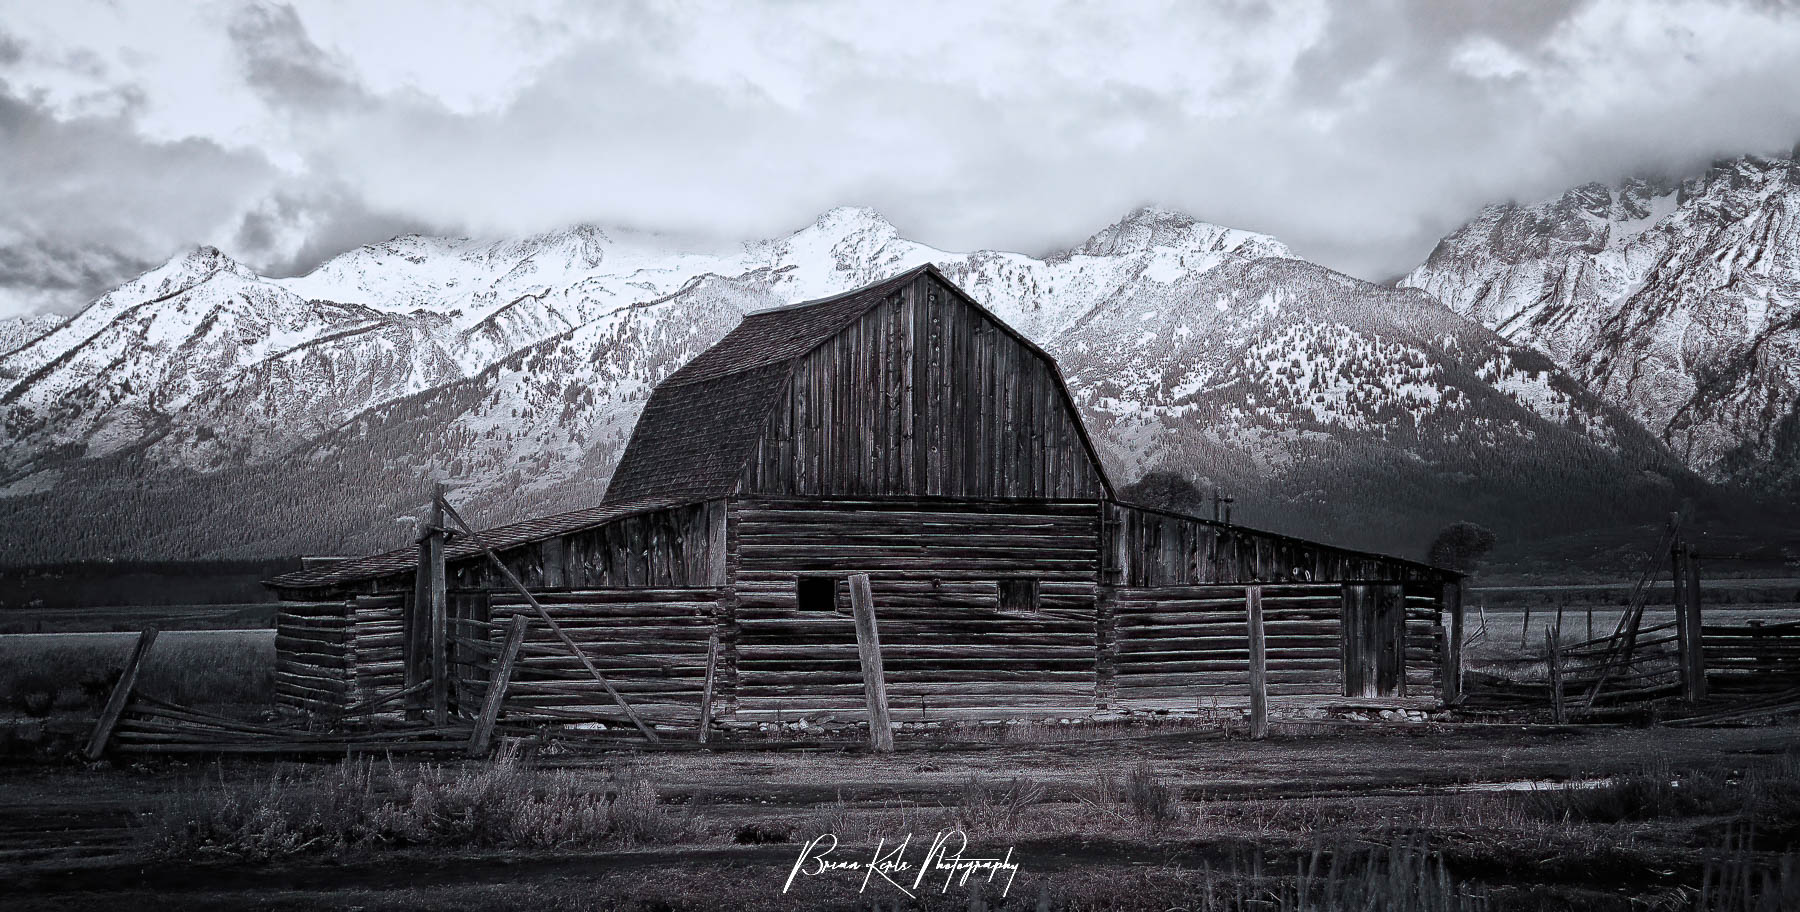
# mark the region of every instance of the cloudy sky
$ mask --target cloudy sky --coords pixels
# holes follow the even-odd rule
[[[267,274],[290,275],[357,244],[411,231],[484,235],[528,233],[583,222],[751,239],[789,232],[836,204],[874,206],[911,238],[948,249],[1001,248],[1040,254],[1073,244],[1135,206],[1150,202],[1281,238],[1304,256],[1374,281],[1402,273],[1483,202],[1551,197],[1570,185],[1646,172],[1687,173],[1724,154],[1786,154],[1800,138],[1800,5],[1769,2],[1353,2],[813,4],[491,2],[95,3],[0,0],[0,315],[76,309],[101,290],[196,243],[211,243]]]

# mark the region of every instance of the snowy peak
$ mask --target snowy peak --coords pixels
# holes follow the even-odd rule
[[[1234,254],[1250,258],[1270,256],[1290,258],[1294,255],[1284,244],[1270,237],[1203,222],[1183,213],[1157,207],[1144,207],[1134,211],[1091,237],[1070,252],[1074,254],[1106,257],[1147,253],[1160,249],[1182,252]]]

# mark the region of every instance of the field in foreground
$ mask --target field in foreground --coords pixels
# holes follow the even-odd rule
[[[388,760],[290,765],[250,762],[0,768],[0,887],[11,908],[215,909],[242,908],[666,909],[969,908],[1052,909],[1777,909],[1800,903],[1800,728],[1776,727],[1701,730],[1498,726],[1305,724],[1281,727],[1270,742],[1249,742],[1195,727],[1062,741],[906,745],[892,758],[842,752],[544,755],[430,765]],[[966,831],[969,857],[1010,858],[1019,871],[910,887],[934,833]],[[863,862],[911,834],[899,887],[855,869],[789,876],[808,841],[829,833],[842,842],[829,858]]]

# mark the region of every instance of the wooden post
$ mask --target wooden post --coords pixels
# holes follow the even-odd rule
[[[1449,616],[1449,627],[1442,659],[1441,682],[1441,695],[1445,705],[1454,705],[1460,701],[1462,693],[1462,652],[1464,644],[1464,614],[1462,604],[1462,582],[1458,580],[1443,584],[1443,597],[1444,607]]]
[[[1688,660],[1687,677],[1688,682],[1687,699],[1693,702],[1704,700],[1707,695],[1707,687],[1703,641],[1703,617],[1698,562],[1690,545],[1683,550],[1685,597],[1686,626],[1691,638],[1687,656]]]
[[[128,703],[142,664],[158,636],[157,628],[148,628],[142,631],[121,672],[120,676],[99,717],[84,754],[88,761],[98,760],[104,752],[119,719]]]
[[[449,693],[447,584],[445,564],[444,485],[438,482],[434,487],[432,505],[428,515],[428,525],[420,544],[420,577],[416,589],[423,608],[420,614],[429,624],[430,673],[432,684],[430,688],[430,710],[433,725],[442,726],[448,724],[448,697]]]
[[[509,685],[517,657],[523,643],[530,620],[528,615],[517,613],[513,617],[492,675],[467,751],[469,757],[482,757],[488,753],[492,732],[503,704],[505,692]]]
[[[582,664],[589,673],[603,688],[645,738],[652,743],[660,743],[660,739],[653,730],[640,719],[626,700],[594,665],[588,656],[537,600],[512,571],[482,539],[447,500],[441,500],[442,507],[484,553],[505,579],[526,601],[551,630]]]
[[[1562,666],[1558,638],[1558,631],[1546,628],[1545,635],[1553,720],[1557,724],[1565,724],[1566,718],[1562,678]]]
[[[709,637],[707,659],[699,723],[698,742],[703,745],[708,742],[713,713],[713,702],[717,661],[720,643],[716,627]]]
[[[880,647],[868,574],[853,574],[849,579],[851,597],[859,655],[870,719],[871,746],[876,753],[891,753],[894,748]]]
[[[1521,634],[1521,649],[1524,649],[1528,644],[1528,637],[1529,623],[1531,615],[1531,606],[1529,601],[1525,602]]]
[[[1253,585],[1246,588],[1249,646],[1250,718],[1250,731],[1252,739],[1261,740],[1268,736],[1269,727],[1267,701],[1266,651],[1262,599],[1263,591],[1261,585]]]

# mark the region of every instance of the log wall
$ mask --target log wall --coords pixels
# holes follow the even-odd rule
[[[1126,707],[1203,709],[1212,705],[1240,705],[1248,700],[1249,661],[1245,589],[1241,586],[1166,586],[1117,589],[1113,606],[1115,650],[1111,657],[1102,654],[1109,701]],[[1283,584],[1263,586],[1268,692],[1274,706],[1286,698],[1323,698],[1345,696],[1345,612],[1364,602],[1346,597],[1348,586],[1337,584]],[[1390,697],[1435,698],[1439,694],[1440,599],[1423,586],[1406,593],[1404,638],[1394,646],[1404,650],[1404,685],[1392,681]]]
[[[537,591],[532,594],[644,720],[692,725],[698,720],[704,684],[709,636],[716,625],[722,590],[715,588]],[[621,721],[623,714],[602,687],[517,593],[489,592],[491,619],[483,637],[458,639],[458,646],[483,659],[478,665],[459,664],[459,687],[476,707],[485,696],[489,669],[515,613],[534,617],[518,657],[502,711],[502,721]],[[715,680],[715,715],[729,715],[734,678],[722,662]]]
[[[894,719],[901,721],[982,715],[988,710],[1091,710],[1095,685],[1095,601],[1099,530],[1099,503],[1010,502],[954,503],[925,500],[745,500],[735,503],[728,535],[736,596],[736,663],[739,711],[767,717],[813,715],[861,717],[864,702],[846,579],[850,573],[869,573]],[[835,611],[800,611],[796,597],[797,579],[814,574],[835,580]],[[1039,590],[1037,611],[1001,610],[1000,579],[1035,579]]]
[[[313,712],[324,712],[343,707],[349,694],[348,672],[351,662],[347,647],[349,621],[344,600],[329,601],[284,601],[279,604],[276,617],[275,695],[277,703]]]
[[[931,275],[922,275],[797,362],[790,379],[746,465],[740,490],[753,494],[857,496],[938,496],[980,498],[1098,498],[1105,495],[1103,476],[1053,362],[1019,336]]]

